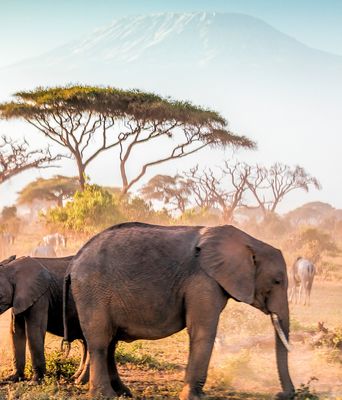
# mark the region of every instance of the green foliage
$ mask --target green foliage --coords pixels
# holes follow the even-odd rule
[[[157,359],[153,356],[149,354],[143,352],[139,343],[131,345],[127,345],[120,343],[115,353],[117,362],[123,365],[127,364],[131,364],[141,369],[164,370],[172,370],[177,368],[177,365],[166,361],[161,361]]]
[[[206,225],[211,226],[220,224],[220,216],[216,213],[209,209],[205,208],[193,208],[185,211],[176,221],[177,224],[192,225]]]
[[[85,190],[76,192],[72,200],[63,207],[50,208],[44,218],[48,224],[60,226],[62,229],[85,233],[92,233],[105,228],[113,224],[118,223],[123,221],[119,206],[111,194],[97,185],[86,185]]]
[[[165,211],[159,212],[155,212],[151,206],[138,197],[122,196],[115,192],[111,193],[107,190],[97,185],[91,185],[87,184],[84,191],[77,191],[71,200],[67,202],[64,207],[51,208],[43,217],[47,224],[56,226],[63,230],[67,230],[84,233],[94,233],[102,230],[114,224],[130,221],[137,221],[155,223],[169,223],[169,216]]]
[[[310,385],[312,381],[319,380],[315,377],[311,377],[309,381],[305,384],[302,383],[298,389],[296,389],[294,396],[294,400],[319,400],[319,396],[313,391],[311,390]]]
[[[237,136],[227,130],[227,121],[218,113],[209,109],[199,107],[185,101],[177,101],[170,98],[164,98],[153,93],[145,92],[136,89],[132,90],[124,90],[112,87],[70,85],[66,86],[45,88],[39,87],[31,91],[22,91],[15,94],[16,101],[0,104],[0,117],[8,119],[15,118],[23,118],[28,120],[66,111],[67,110],[74,113],[91,112],[109,116],[115,118],[124,118],[128,117],[146,121],[172,121],[191,126],[205,126],[209,129],[208,134],[202,133],[200,138],[204,142],[208,140],[213,144],[241,146],[251,148],[255,148],[255,143],[243,136]]]
[[[75,373],[78,366],[80,362],[75,358],[70,358],[72,357],[65,358],[63,354],[59,351],[55,350],[50,353],[46,354],[46,374],[44,379],[47,383],[51,383],[56,380],[60,380],[61,378],[68,379]],[[25,374],[28,378],[32,377],[33,373],[32,364],[30,360],[28,360],[25,370]]]

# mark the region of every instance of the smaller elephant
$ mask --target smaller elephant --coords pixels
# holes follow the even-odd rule
[[[63,289],[64,275],[72,257],[56,258],[39,258],[23,257],[15,260],[15,255],[0,263],[0,315],[12,307],[12,321],[10,329],[10,334],[12,343],[14,371],[6,380],[17,381],[24,379],[24,374],[26,355],[26,339],[28,343],[31,355],[33,370],[33,381],[39,381],[43,378],[46,368],[45,364],[44,347],[45,335],[47,331],[58,336],[63,336],[64,331],[63,324]],[[76,310],[72,310],[70,322],[74,335],[74,339],[81,339],[83,351],[80,365],[73,378],[80,378],[81,374],[83,381],[88,380],[88,369],[86,361],[87,349],[79,323]]]
[[[304,305],[310,305],[310,298],[312,286],[316,270],[313,263],[307,259],[300,257],[298,257],[292,267],[290,275],[290,292],[289,299],[291,303],[293,299],[296,304],[297,302],[297,296],[299,304],[301,301],[301,295],[304,290]],[[299,294],[298,291],[298,285],[299,287]]]

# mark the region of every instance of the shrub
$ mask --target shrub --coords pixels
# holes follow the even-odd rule
[[[106,190],[97,185],[86,185],[85,190],[76,192],[71,201],[67,202],[64,207],[57,207],[49,209],[47,213],[44,217],[47,223],[59,226],[65,230],[72,230],[78,232],[89,233],[93,233],[115,223],[122,222],[123,218],[118,205],[113,196]]]
[[[284,244],[284,248],[289,251],[298,253],[296,255],[300,255],[309,259],[316,264],[320,260],[323,252],[334,252],[339,251],[336,244],[329,234],[316,228],[308,227],[305,228],[301,228],[296,232],[291,235]]]

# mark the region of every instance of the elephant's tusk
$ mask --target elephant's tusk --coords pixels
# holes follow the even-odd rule
[[[290,346],[282,329],[280,325],[280,323],[278,317],[275,313],[272,313],[271,316],[274,327],[278,335],[278,336],[284,345],[288,352],[292,351],[291,350]]]

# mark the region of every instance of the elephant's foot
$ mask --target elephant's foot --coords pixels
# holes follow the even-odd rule
[[[199,400],[203,399],[204,394],[202,390],[196,390],[191,388],[189,384],[185,385],[180,394],[179,397],[180,400]]]
[[[289,400],[294,399],[295,393],[295,391],[293,390],[289,391],[286,391],[277,393],[275,397],[276,400]]]
[[[2,380],[5,382],[19,382],[25,380],[25,377],[23,373],[17,373],[19,372],[12,374]]]
[[[112,388],[111,386],[107,387],[91,387],[89,391],[89,396],[91,399],[96,398],[107,399],[111,399],[117,397],[118,397],[116,393]]]
[[[32,385],[39,384],[41,383],[44,377],[45,376],[40,374],[38,375],[34,374],[31,380],[31,383]]]
[[[121,382],[115,381],[113,382],[111,382],[111,384],[113,388],[119,397],[123,396],[126,397],[132,398],[133,396],[129,388],[120,381]]]

